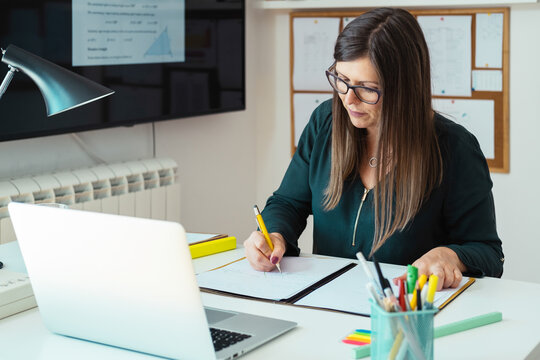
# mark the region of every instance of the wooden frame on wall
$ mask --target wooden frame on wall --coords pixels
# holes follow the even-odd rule
[[[493,100],[493,136],[491,156],[485,155],[491,172],[509,173],[509,12],[509,8],[464,8],[462,9],[421,9],[409,10],[415,17],[422,16],[471,16],[471,76],[475,70],[495,70],[502,74],[502,84],[500,91],[496,90],[482,91],[472,89],[470,96],[450,96],[434,95],[433,99],[458,100]],[[308,119],[297,119],[295,124],[295,95],[310,96],[315,99],[326,96],[331,97],[332,93],[330,88],[327,90],[302,88],[295,85],[294,77],[295,65],[295,40],[294,27],[295,19],[309,18],[318,19],[326,19],[330,18],[339,19],[339,32],[343,29],[345,19],[357,17],[366,11],[312,11],[308,12],[291,12],[290,17],[290,90],[291,112],[291,154],[294,154],[300,129]],[[476,21],[478,14],[502,14],[502,66],[490,67],[477,67],[475,63],[476,49]]]

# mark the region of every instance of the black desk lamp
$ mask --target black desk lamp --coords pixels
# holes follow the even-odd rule
[[[5,92],[16,71],[20,71],[29,76],[37,85],[44,99],[48,117],[74,108],[105,97],[115,92],[105,87],[42,58],[35,55],[13,45],[9,45],[6,50],[0,49],[2,53],[2,57],[1,61],[8,65],[9,71],[0,85],[0,100]],[[0,269],[4,266],[0,261]]]
[[[6,50],[2,50],[2,61],[8,65],[9,70],[0,87],[0,98],[4,94],[16,71],[21,71],[30,77],[36,84],[40,90],[46,104],[47,116],[51,116],[94,101],[114,93],[115,92],[105,87],[42,58],[35,55],[13,45],[9,45]]]

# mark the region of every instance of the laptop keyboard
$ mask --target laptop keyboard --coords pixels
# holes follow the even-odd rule
[[[251,335],[245,334],[214,328],[210,328],[212,338],[215,351],[221,350],[229,346],[251,337]]]

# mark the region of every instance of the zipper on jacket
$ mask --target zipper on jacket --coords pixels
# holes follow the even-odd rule
[[[352,243],[353,248],[355,245],[356,232],[359,218],[361,210],[363,206],[365,200],[370,189],[365,188],[364,191],[358,210],[355,222],[353,236]]]

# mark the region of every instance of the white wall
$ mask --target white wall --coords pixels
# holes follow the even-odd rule
[[[0,142],[0,178],[11,178],[63,169],[69,169],[88,166],[97,164],[84,151],[70,135],[62,135],[5,142]],[[95,155],[103,158],[110,163],[129,159],[150,158],[152,153],[151,138],[151,129],[150,124],[132,127],[123,127],[106,130],[93,131],[78,133],[79,137],[86,143]],[[51,117],[50,122],[55,120]]]
[[[540,79],[540,21],[540,4],[511,6],[510,29],[510,174],[493,174],[495,201],[499,234],[502,240],[506,260],[504,278],[540,282],[537,275],[540,271],[540,211],[538,206],[540,199],[539,179],[540,175],[540,143],[539,139],[540,129],[540,87],[538,83]]]
[[[540,189],[538,185],[540,174],[540,142],[538,138],[540,133],[540,61],[540,21],[540,4],[512,6],[510,24],[510,174],[492,174],[498,228],[506,258],[504,278],[540,282],[537,275],[540,271],[540,212],[537,205],[540,201]],[[264,98],[274,98],[273,110],[268,113],[261,112],[257,119],[258,126],[266,131],[257,133],[257,142],[263,147],[258,151],[269,160],[263,165],[258,166],[257,179],[258,183],[257,194],[260,203],[279,183],[290,158],[288,153],[290,146],[289,54],[289,20],[288,11],[284,10],[274,11],[266,10],[264,26],[272,26],[273,34],[264,34],[268,40],[263,50],[274,61],[274,65],[265,69],[275,72],[266,76],[275,78],[275,88],[265,89]],[[301,249],[310,249],[311,231],[301,238]]]
[[[170,156],[179,163],[179,176],[182,187],[182,222],[189,231],[226,232],[237,236],[240,242],[255,228],[252,211],[254,202],[262,207],[266,199],[279,184],[290,159],[289,36],[289,23],[288,10],[256,10],[251,8],[253,1],[247,0],[246,59],[247,110],[237,112],[156,123],[157,145],[157,156]],[[540,87],[536,84],[540,78],[540,41],[540,4],[511,6],[510,45],[510,174],[493,174],[498,227],[506,255],[505,278],[539,282],[540,264],[537,258],[540,253],[540,212],[536,209],[540,200],[540,191],[537,184],[540,173],[540,161],[536,159],[540,151]],[[0,143],[0,179],[95,164],[68,135],[35,139]],[[147,124],[134,127],[85,132],[80,135],[98,155],[110,162],[152,157],[151,126]],[[307,231],[301,242],[303,249],[309,251],[311,231]]]

